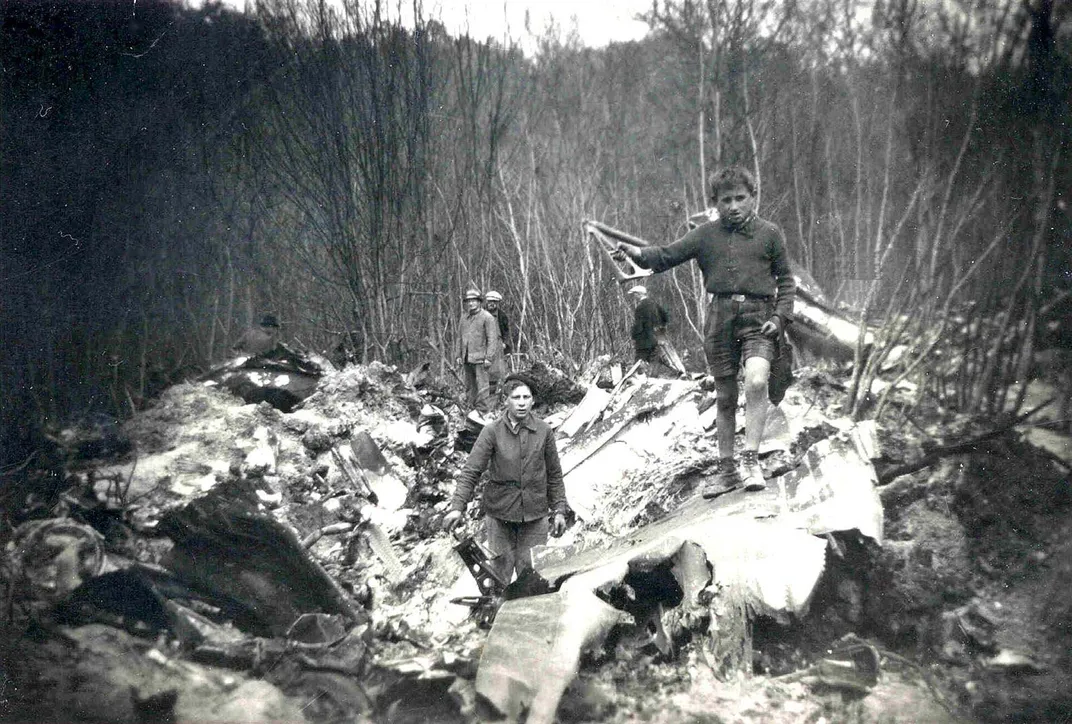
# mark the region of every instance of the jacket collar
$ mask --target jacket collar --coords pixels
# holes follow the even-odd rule
[[[536,427],[533,415],[531,411],[517,424],[518,431],[522,426],[527,428],[531,431],[535,431]],[[501,418],[504,425],[513,432],[516,432],[511,422],[509,412],[504,412],[502,418]]]
[[[755,235],[755,230],[757,214],[754,211],[749,217],[739,224],[732,224],[724,219],[720,219],[719,222],[723,230],[733,233],[739,233],[747,238],[751,238]]]

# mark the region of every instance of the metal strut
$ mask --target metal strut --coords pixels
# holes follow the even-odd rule
[[[470,573],[473,575],[482,594],[489,597],[500,596],[505,589],[508,583],[494,567],[488,554],[476,541],[471,535],[459,540],[454,549],[462,559]]]
[[[647,277],[653,274],[652,270],[641,267],[623,254],[616,255],[617,245],[613,239],[639,246],[649,246],[648,242],[594,220],[583,220],[582,228],[598,245],[609,261],[619,283],[623,283]]]

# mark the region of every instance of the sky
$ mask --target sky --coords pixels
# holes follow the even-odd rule
[[[582,42],[593,47],[601,47],[610,42],[633,40],[643,37],[647,31],[647,25],[633,17],[651,8],[651,0],[426,0],[426,11],[429,16],[439,16],[451,34],[459,34],[467,28],[471,37],[483,39],[489,36],[502,39],[506,32],[518,39],[525,35],[525,19],[528,12],[530,29],[537,35],[552,21],[564,31],[571,29],[575,24]]]
[[[603,47],[610,42],[636,40],[647,33],[647,24],[633,19],[635,15],[650,10],[653,0],[424,0],[425,17],[440,19],[452,35],[459,35],[468,30],[470,36],[481,41],[487,38],[504,39],[507,34],[521,42],[521,46],[531,51],[533,43],[525,41],[525,21],[527,12],[531,32],[539,36],[552,21],[565,33],[575,26],[582,42],[590,47]],[[224,4],[241,10],[247,6],[247,0],[223,0]],[[388,0],[385,4],[389,9],[413,5],[405,0]],[[199,5],[203,0],[186,0],[193,5]]]

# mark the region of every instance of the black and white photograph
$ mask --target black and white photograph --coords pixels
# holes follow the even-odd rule
[[[1072,718],[1072,1],[1035,0],[0,0],[0,722],[24,724],[1060,724]]]

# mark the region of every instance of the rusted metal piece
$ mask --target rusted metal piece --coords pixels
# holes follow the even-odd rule
[[[339,452],[337,448],[331,448],[331,454],[333,459],[342,474],[358,493],[368,498],[371,502],[376,503],[378,499],[361,468],[355,464],[353,460],[349,460]]]
[[[657,331],[656,335],[658,354],[662,362],[668,367],[683,377],[688,377],[689,373],[683,362],[682,358],[666,335],[665,331]]]
[[[813,685],[817,684],[864,694],[876,685],[881,673],[881,658],[876,647],[850,634],[828,651],[827,655],[811,666],[778,678],[783,681],[798,681]]]
[[[379,507],[392,511],[397,510],[403,506],[407,496],[406,486],[394,474],[390,464],[368,432],[360,429],[354,433],[350,443],[350,447],[355,468],[360,472],[363,482],[373,494],[371,498]]]
[[[591,591],[596,587],[582,585],[576,589],[508,601],[500,608],[488,640],[483,648],[476,679],[476,691],[511,721],[517,721],[525,709],[530,709],[526,721],[532,724],[550,724],[554,719],[562,693],[576,675],[582,650],[598,646],[613,626],[628,619],[628,615],[604,602]]]

